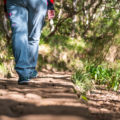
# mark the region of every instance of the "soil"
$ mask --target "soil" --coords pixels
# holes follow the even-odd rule
[[[71,78],[71,74],[66,72],[59,72],[53,73],[49,71],[41,71],[43,72],[39,72],[39,77],[30,81],[29,85],[18,85],[17,82],[18,77],[10,78],[11,79],[4,78],[0,78],[0,120],[120,120],[120,98],[119,91],[116,93],[112,91],[106,91],[106,90],[102,88],[104,87],[98,88],[90,93],[87,97],[88,97],[88,102],[86,102],[78,98],[77,94],[74,91],[74,86],[70,78]]]

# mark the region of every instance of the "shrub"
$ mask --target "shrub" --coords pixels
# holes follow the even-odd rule
[[[84,68],[84,70],[77,70],[72,76],[72,80],[79,89],[81,93],[85,93],[90,90],[92,89],[95,84],[100,85],[106,85],[107,87],[106,89],[110,90],[111,89],[115,91],[117,91],[119,89],[120,81],[120,70],[115,70],[111,68],[105,67],[102,65],[98,65],[92,64],[90,65],[86,65]]]

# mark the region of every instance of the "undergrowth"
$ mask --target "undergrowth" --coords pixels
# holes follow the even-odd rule
[[[108,90],[112,90],[117,91],[119,89],[120,83],[120,70],[118,69],[116,69],[110,68],[101,64],[102,65],[89,64],[91,65],[86,65],[83,70],[77,70],[72,76],[72,80],[75,84],[79,90],[81,94],[85,94],[93,88],[94,88],[95,85],[103,85],[107,86],[106,89]]]

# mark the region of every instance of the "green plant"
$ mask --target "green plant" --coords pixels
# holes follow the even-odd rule
[[[85,72],[86,71],[78,70],[72,75],[72,80],[75,85],[77,86],[77,90],[82,94],[84,94],[92,88],[92,80],[90,74]]]
[[[107,84],[110,79],[111,79],[113,70],[110,68],[109,69],[105,68],[101,65],[95,66],[97,65],[91,64],[93,65],[86,66],[86,72],[90,73],[90,74],[93,80],[94,79],[97,85],[98,84]]]
[[[93,89],[94,84],[101,85],[106,85],[108,90],[111,89],[115,91],[117,91],[119,89],[120,81],[120,70],[115,70],[111,68],[106,67],[102,65],[101,65],[89,64],[91,65],[86,65],[84,68],[84,70],[79,70],[75,72],[72,76],[72,80],[75,84],[77,86],[77,90],[79,88],[80,93],[84,93],[84,95],[87,91],[91,90],[92,87]]]
[[[115,70],[117,71],[114,71],[112,75],[111,80],[108,85],[109,90],[111,88],[115,91],[117,91],[119,89],[120,81],[120,70]]]

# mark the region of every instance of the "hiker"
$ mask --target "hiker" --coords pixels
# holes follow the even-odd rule
[[[48,14],[48,19],[53,19],[55,15],[54,8],[54,1],[52,0],[4,0],[4,4],[5,14],[6,12],[10,21],[12,32],[12,44],[13,52],[15,59],[15,64],[16,62],[15,68],[16,72],[17,72],[19,77],[18,84],[22,85],[23,84],[28,84],[30,79],[37,77],[36,64],[37,64],[38,52],[39,43],[41,31],[43,27],[46,14],[47,12]]]

